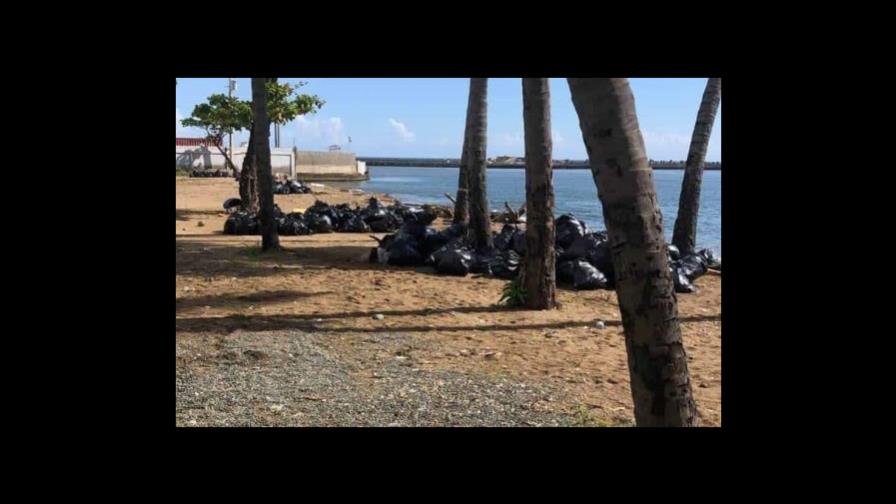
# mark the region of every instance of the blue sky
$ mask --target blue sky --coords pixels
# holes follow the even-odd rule
[[[461,78],[303,78],[280,80],[293,83],[303,81],[308,83],[300,92],[316,94],[328,103],[317,113],[303,117],[281,127],[281,147],[296,147],[306,150],[326,150],[330,144],[337,144],[362,156],[429,157],[460,157],[469,84],[469,80]],[[706,79],[672,78],[631,78],[640,125],[649,158],[685,160]],[[524,152],[521,86],[521,79],[489,78],[488,95],[488,157],[522,156]],[[550,81],[552,97],[552,123],[555,159],[586,159],[586,153],[566,79],[552,77]],[[227,93],[227,78],[179,78],[176,90],[176,136],[201,136],[199,131],[181,126],[179,120],[189,115],[195,105],[204,101],[211,93]],[[721,161],[721,105],[707,155],[707,161]],[[236,96],[247,100],[251,98],[251,79],[238,78]],[[247,131],[234,136],[235,147],[248,138]]]

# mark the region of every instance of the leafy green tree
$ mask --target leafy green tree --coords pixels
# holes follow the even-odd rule
[[[222,147],[224,135],[231,134],[246,128],[251,123],[252,111],[250,102],[241,100],[222,94],[214,94],[209,97],[207,102],[196,105],[193,110],[190,117],[181,120],[182,125],[186,127],[196,127],[205,131],[207,137],[219,150],[224,157],[236,177],[237,171],[230,156]]]

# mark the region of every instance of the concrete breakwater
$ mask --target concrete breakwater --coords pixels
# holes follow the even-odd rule
[[[434,167],[459,167],[460,159],[407,158],[387,158],[359,157],[358,161],[364,161],[369,166],[421,167],[425,168]],[[567,169],[590,169],[589,163],[584,160],[554,160],[553,168],[558,170]],[[651,160],[650,164],[654,170],[681,170],[685,168],[685,161],[655,161]],[[491,162],[487,165],[489,169],[515,169],[526,168],[523,159],[515,162],[503,162],[499,163]],[[705,162],[704,170],[721,170],[721,162]]]

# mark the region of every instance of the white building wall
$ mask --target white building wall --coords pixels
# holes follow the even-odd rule
[[[176,146],[176,165],[201,169],[228,169],[225,158],[216,147],[196,146]],[[291,176],[295,176],[295,161],[293,149],[271,148],[272,173],[280,173]],[[246,147],[234,149],[232,160],[237,169],[240,170],[246,153]]]

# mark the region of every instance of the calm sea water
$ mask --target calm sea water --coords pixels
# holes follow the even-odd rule
[[[405,203],[429,203],[450,204],[444,196],[445,191],[454,196],[457,188],[458,168],[369,167],[370,180],[353,185],[366,191],[390,194]],[[586,221],[590,229],[604,229],[602,211],[590,170],[555,170],[554,175],[555,201],[555,216],[569,212]],[[697,236],[698,247],[712,247],[721,253],[721,171],[705,171],[703,176]],[[503,202],[507,201],[516,210],[525,200],[525,175],[523,169],[498,169],[487,171],[487,180],[489,204],[492,209],[503,209]],[[654,170],[654,178],[663,217],[666,240],[670,242],[677,210],[684,170]]]

